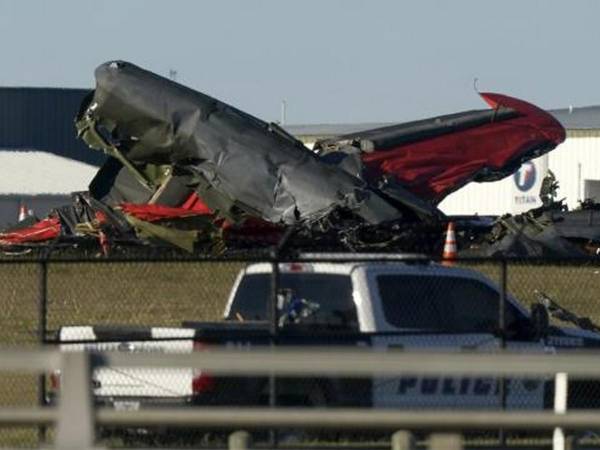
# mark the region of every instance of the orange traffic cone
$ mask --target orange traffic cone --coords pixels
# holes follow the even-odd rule
[[[20,222],[24,220],[28,217],[27,214],[27,210],[24,204],[21,203],[19,210],[18,219],[19,223]]]
[[[442,264],[446,266],[452,266],[454,261],[457,256],[457,250],[455,233],[454,222],[449,222],[448,224],[444,246],[442,258]]]

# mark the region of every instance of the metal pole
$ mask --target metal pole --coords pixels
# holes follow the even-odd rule
[[[416,450],[416,441],[413,435],[410,431],[400,430],[392,434],[391,441],[391,446],[392,450]]]
[[[271,292],[269,306],[269,320],[271,342],[273,345],[278,333],[278,305],[279,283],[279,263],[278,261],[279,257],[277,252],[273,252],[272,260]]]
[[[55,444],[57,448],[70,449],[92,449],[95,441],[95,415],[94,404],[92,399],[91,376],[92,371],[90,355],[86,352],[65,352],[63,355],[61,393],[58,406],[58,417]]]
[[[565,414],[567,409],[568,383],[567,373],[562,372],[556,374],[554,386],[555,391],[554,396],[554,410],[556,414]],[[553,436],[553,450],[565,450],[566,444],[563,428],[559,427],[554,429]]]
[[[582,191],[582,166],[581,162],[578,162],[577,167],[577,197],[578,202],[583,200]]]
[[[47,259],[42,259],[40,263],[38,286],[38,341],[41,347],[45,345],[47,337],[46,335],[47,331]],[[46,404],[46,377],[44,373],[41,373],[38,377],[38,405],[43,408]],[[40,446],[46,443],[46,426],[41,424],[38,428],[38,439]]]
[[[499,315],[499,326],[501,333],[501,341],[500,343],[503,350],[506,348],[506,316],[507,294],[507,263],[505,259],[502,259],[501,264],[500,294]]]
[[[145,353],[106,352],[102,355],[107,364],[131,368],[162,368],[185,367],[201,369],[216,375],[261,376],[266,378],[271,371],[282,377],[313,377],[317,375],[345,378],[362,378],[376,375],[394,377],[401,373],[405,376],[423,376],[427,375],[451,377],[477,376],[497,378],[502,376],[530,378],[548,374],[553,376],[556,372],[568,372],[570,378],[584,379],[600,378],[600,360],[597,352],[561,352],[556,354],[504,352],[489,353],[469,352],[456,353],[440,352],[427,352],[427,359],[422,352],[403,350],[381,352],[369,348],[332,345],[323,348],[292,346],[243,350],[236,350],[221,346],[213,346],[210,352],[180,353],[166,353],[157,358],[155,354]],[[14,358],[18,351],[0,351],[0,358]],[[19,367],[37,367],[38,361],[28,361]],[[29,356],[44,352],[27,352]],[[0,359],[3,366],[8,367],[4,359]],[[310,364],[316,360],[319,364]],[[68,341],[72,344],[79,341]],[[19,361],[8,361],[12,364]],[[87,340],[79,343],[91,342]]]
[[[569,430],[589,430],[600,429],[600,413],[594,410],[568,411],[564,414],[557,414],[552,411],[509,411],[473,410],[469,411],[453,410],[413,410],[361,408],[279,408],[275,410],[263,407],[211,407],[209,408],[150,408],[133,411],[119,411],[108,408],[100,408],[97,412],[97,424],[101,426],[156,427],[180,427],[250,429],[286,428],[323,430],[358,429],[389,430],[393,429],[454,431],[475,430],[496,430],[500,428],[529,431],[534,430],[552,430],[559,427]],[[15,418],[12,412],[5,413],[0,407],[0,423],[4,417],[14,423]],[[32,423],[30,418],[24,423]]]
[[[279,252],[275,249],[272,255],[272,267],[270,309],[270,343],[272,349],[277,345],[278,325],[278,311],[279,279]],[[274,409],[277,405],[277,387],[275,375],[270,372],[269,379],[269,407]],[[276,448],[278,444],[277,431],[272,428],[269,432],[269,440],[272,448]]]
[[[271,297],[270,306],[270,344],[272,349],[276,348],[278,339],[279,319],[278,301],[280,289],[280,270],[279,265],[282,253],[285,247],[295,232],[295,227],[289,226],[271,253],[272,259]],[[276,378],[272,372],[269,377],[269,408],[276,408],[277,404],[277,383]],[[270,444],[272,448],[278,448],[278,438],[276,429],[271,429],[269,433]]]
[[[506,315],[507,293],[507,263],[504,257],[501,261],[500,285],[499,314],[499,320],[498,324],[500,332],[500,346],[503,351],[506,349]],[[500,380],[499,392],[501,403],[501,409],[502,411],[506,410],[507,402],[507,379],[503,376]],[[506,434],[504,429],[499,429],[499,439],[501,448],[506,446]]]
[[[47,286],[47,260],[42,260],[40,264],[39,289],[38,308],[39,323],[38,330],[38,338],[39,342],[42,346],[46,343],[47,335]]]
[[[228,440],[228,446],[229,450],[247,450],[250,448],[251,438],[250,434],[245,431],[235,431],[229,435]]]
[[[286,115],[287,103],[285,99],[281,101],[281,115],[280,120],[281,126],[285,126],[286,124]]]

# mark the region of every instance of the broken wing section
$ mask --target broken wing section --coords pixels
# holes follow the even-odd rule
[[[334,165],[327,164],[275,124],[269,124],[207,95],[197,92],[126,62],[117,61],[100,65],[96,71],[96,89],[81,110],[77,123],[79,134],[92,148],[104,150],[120,163],[121,167],[113,167],[105,176],[120,183],[120,190],[101,188],[104,176],[94,182],[91,191],[102,192],[101,198],[122,201],[126,196],[123,191],[135,192],[143,202],[150,202],[159,186],[146,173],[147,166],[169,166],[174,174],[185,177],[185,186],[195,190],[208,207],[222,217],[235,218],[246,215],[256,217],[275,223],[291,224],[300,221],[317,221],[336,208],[348,209],[368,222],[375,224],[400,218],[401,214],[395,204],[369,187],[365,181]],[[130,183],[138,183],[142,189],[131,189]],[[123,167],[131,173],[127,178],[123,174]]]
[[[362,160],[366,169],[364,177],[371,184],[390,176],[402,186],[423,199],[437,204],[446,196],[471,181],[494,181],[510,175],[525,161],[539,156],[553,149],[565,139],[565,131],[561,124],[548,113],[527,102],[501,94],[481,93],[481,97],[491,106],[491,110],[470,111],[360,132],[320,142],[316,146],[321,155],[350,148],[360,149]]]

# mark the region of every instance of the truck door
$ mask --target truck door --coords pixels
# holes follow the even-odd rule
[[[375,274],[370,286],[376,286],[379,306],[374,305],[374,313],[379,315],[387,331],[376,335],[373,339],[373,346],[383,349],[419,350],[427,357],[426,352],[456,352],[467,351],[494,352],[500,348],[498,329],[499,293],[492,286],[478,279],[438,274],[390,274]],[[373,379],[373,402],[375,406],[422,408],[432,407],[445,408],[499,408],[503,403],[500,386],[503,380],[486,377],[448,377],[442,376],[400,376],[396,378],[380,377]],[[512,379],[505,381],[506,390],[505,403],[508,408],[523,409],[543,407],[544,395],[543,381]],[[543,351],[543,344],[529,341],[522,335],[515,333],[507,343],[507,347],[521,351]],[[506,318],[509,330],[524,325],[522,321],[527,319],[515,306],[509,303]]]

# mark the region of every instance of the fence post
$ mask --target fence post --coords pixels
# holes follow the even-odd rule
[[[269,314],[270,334],[273,344],[278,332],[278,305],[279,283],[279,256],[277,252],[273,252],[272,258],[271,292],[269,306]]]
[[[437,433],[433,433],[430,438],[429,447],[430,450],[462,450],[463,448],[461,434]]]
[[[271,253],[272,267],[270,313],[270,339],[271,349],[277,345],[277,341],[279,325],[278,302],[280,287],[280,270],[279,266],[282,252],[295,232],[295,226],[289,226],[283,234],[281,238]],[[269,404],[270,408],[275,408],[277,404],[277,384],[275,376],[272,373],[269,377]],[[277,430],[270,429],[270,440],[272,448],[277,448],[278,444],[277,434]]]
[[[95,437],[94,407],[92,399],[91,376],[91,356],[85,352],[66,352],[62,354],[61,381],[61,393],[58,406],[58,416],[56,438],[56,448],[75,448],[87,450],[93,448]]]
[[[507,296],[507,275],[508,269],[506,260],[503,256],[501,260],[500,285],[499,286],[500,294],[498,316],[498,325],[500,332],[500,348],[504,351],[507,345],[506,340],[507,335],[506,330],[506,318]],[[502,411],[506,410],[507,404],[507,382],[506,377],[503,376],[500,380],[499,392],[500,398],[500,405]],[[499,440],[502,447],[506,446],[506,433],[504,429],[499,429]]]
[[[229,450],[246,450],[250,448],[251,442],[251,437],[249,433],[245,431],[235,431],[229,435],[228,442],[228,446]]]
[[[399,430],[392,434],[391,442],[391,446],[392,450],[416,450],[416,442],[411,432],[403,430]]]
[[[277,306],[279,295],[279,251],[274,251],[272,255],[273,262],[271,265],[272,269],[271,280],[271,300],[269,303],[270,308],[269,309],[269,332],[271,347],[275,347],[277,343],[277,338],[279,322],[279,316]],[[277,404],[277,396],[276,381],[274,375],[269,375],[269,406],[273,409]]]
[[[38,288],[38,342],[40,346],[46,345],[47,333],[47,261],[44,256],[40,261]],[[43,373],[38,376],[38,403],[40,407],[44,407],[46,404],[46,377]],[[40,425],[38,428],[38,440],[40,445],[44,445],[46,438],[46,426]]]
[[[501,334],[501,348],[504,349],[506,348],[506,316],[507,294],[507,271],[508,271],[506,258],[502,258],[501,263],[500,286],[499,319],[499,323],[498,323]]]
[[[568,383],[567,373],[561,373],[563,372],[555,374],[554,393],[554,410],[555,414],[565,414],[567,409]],[[554,429],[553,436],[553,450],[565,450],[566,446],[565,436],[563,429],[559,427]]]
[[[272,254],[272,271],[271,284],[270,307],[270,342],[271,348],[275,347],[277,343],[278,325],[279,318],[278,315],[279,278],[279,253],[276,249]],[[276,378],[272,372],[269,376],[269,407],[274,409],[277,405],[277,383]],[[277,431],[272,428],[269,433],[269,439],[271,447],[275,448],[278,446]]]

